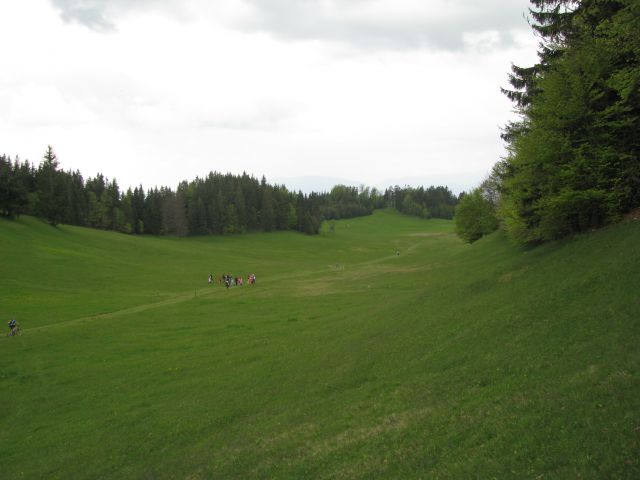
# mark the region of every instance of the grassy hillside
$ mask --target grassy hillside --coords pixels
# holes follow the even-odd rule
[[[18,318],[26,332],[19,338],[0,338],[0,478],[638,478],[640,474],[640,222],[631,222],[532,250],[514,249],[499,233],[468,247],[454,237],[450,221],[423,221],[383,210],[370,217],[338,222],[334,231],[315,237],[286,233],[183,239],[138,237],[72,227],[51,228],[30,218],[0,224],[0,319]],[[258,285],[226,289],[206,284],[207,275],[256,273]]]

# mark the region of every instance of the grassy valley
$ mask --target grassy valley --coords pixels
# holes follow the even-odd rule
[[[0,222],[0,319],[17,318],[25,330],[20,338],[0,338],[0,425],[0,468],[1,478],[637,478],[640,474],[640,271],[640,222],[630,221],[530,250],[512,246],[499,232],[467,246],[454,235],[452,221],[421,220],[383,209],[368,217],[339,221],[316,237],[291,232],[184,238],[133,236],[69,226],[51,227],[32,218]],[[257,275],[257,285],[231,288],[207,285],[208,274]]]

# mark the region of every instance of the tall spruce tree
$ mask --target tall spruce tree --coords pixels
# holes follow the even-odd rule
[[[640,83],[640,49],[637,44],[640,33],[640,4],[634,0],[587,0],[572,2],[533,0],[533,28],[541,36],[540,63],[533,68],[536,76],[526,79],[509,79],[514,87],[521,87],[522,96],[508,94],[520,110],[522,120],[506,127],[504,138],[509,142],[508,169],[503,181],[500,212],[508,231],[515,240],[524,243],[533,243],[552,239],[607,223],[640,203],[640,163],[639,159],[640,117],[638,90]]]
[[[20,173],[20,165],[18,159],[13,166],[10,157],[3,155],[0,158],[0,215],[12,218],[20,213],[21,209],[28,204],[27,187],[21,180]]]
[[[263,176],[262,195],[260,213],[261,226],[264,231],[272,231],[275,227],[275,217],[273,201],[273,195],[271,187],[265,183]]]
[[[37,173],[37,191],[38,195],[37,210],[41,216],[49,222],[52,226],[56,226],[63,218],[63,214],[65,207],[65,195],[62,175],[58,169],[59,165],[57,158],[50,144],[45,153]]]

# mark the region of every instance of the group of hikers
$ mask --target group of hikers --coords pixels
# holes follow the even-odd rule
[[[236,277],[228,274],[224,274],[217,277],[217,281],[220,285],[224,284],[226,288],[233,286],[244,286],[244,280],[242,276]],[[251,285],[256,283],[256,274],[249,274],[247,277],[247,283]],[[211,273],[208,278],[208,284],[213,285],[215,280],[213,275]]]
[[[230,288],[232,286],[244,286],[244,280],[242,276],[236,277],[228,274],[224,274],[216,278],[219,285],[224,283],[226,288]],[[9,332],[6,336],[17,336],[22,334],[20,326],[15,319],[12,319],[8,322]],[[250,286],[256,283],[256,275],[252,273],[247,276],[247,282]],[[214,283],[214,277],[211,273],[208,278],[208,283],[213,286]]]

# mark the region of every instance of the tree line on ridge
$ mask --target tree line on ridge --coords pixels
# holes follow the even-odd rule
[[[62,223],[117,231],[125,233],[184,236],[189,235],[230,234],[255,231],[293,230],[311,234],[318,234],[322,221],[369,215],[375,209],[391,206],[405,213],[424,217],[452,218],[457,199],[446,187],[412,188],[392,187],[383,193],[375,188],[335,185],[330,192],[304,194],[289,191],[285,186],[268,184],[264,176],[260,181],[247,174],[237,175],[212,172],[204,178],[180,182],[175,190],[165,187],[144,190],[142,186],[122,191],[115,179],[109,180],[101,174],[85,180],[79,171],[63,171],[50,145],[38,167],[26,161],[12,160],[6,155],[0,156],[0,214],[10,218],[24,213],[42,218],[54,225]]]

